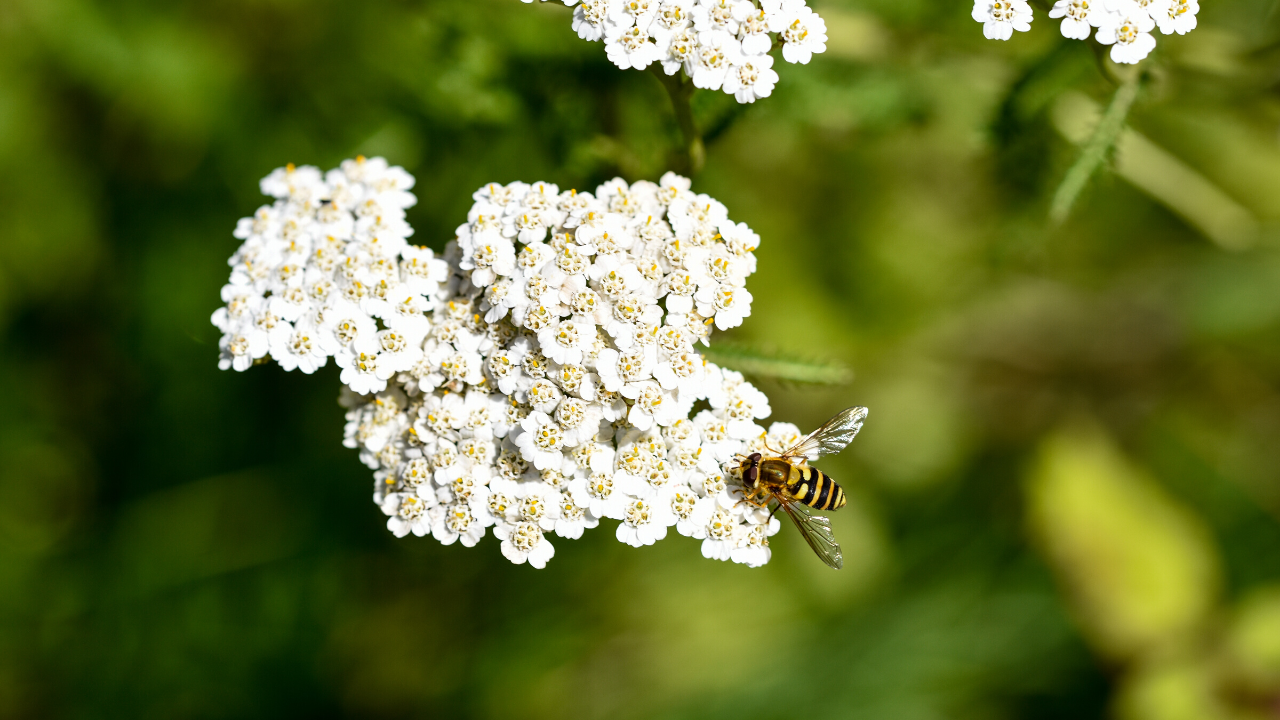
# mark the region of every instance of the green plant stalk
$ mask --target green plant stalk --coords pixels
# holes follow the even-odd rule
[[[1096,66],[1100,74],[1109,83],[1114,86],[1119,86],[1121,83],[1116,74],[1107,63],[1111,46],[1101,44],[1097,42],[1089,42],[1088,45],[1094,57]]]
[[[705,163],[705,145],[701,134],[698,130],[694,119],[691,104],[692,95],[695,89],[691,82],[680,73],[673,75],[666,75],[660,64],[654,63],[649,69],[665,88],[671,100],[677,123],[683,139],[686,164],[684,169],[689,176],[697,175]]]
[[[1139,91],[1141,73],[1135,72],[1128,76],[1116,91],[1111,102],[1093,133],[1084,145],[1077,160],[1067,172],[1053,197],[1049,215],[1052,222],[1059,225],[1066,220],[1076,200],[1095,171],[1115,145]]]

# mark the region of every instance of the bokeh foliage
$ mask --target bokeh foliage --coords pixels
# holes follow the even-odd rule
[[[646,73],[618,71],[570,31],[565,8],[496,1],[13,0],[0,6],[0,484],[0,717],[276,717],[945,718],[1269,718],[1280,708],[1280,438],[1280,17],[1272,0],[1206,1],[1195,33],[1161,40],[1125,129],[1060,226],[1048,221],[1050,201],[1115,90],[1115,75],[1041,14],[1031,32],[1006,44],[984,41],[964,2],[818,0],[830,29],[829,51],[804,67],[784,66],[776,95],[747,109],[702,93],[694,107],[708,135],[708,168],[695,182],[763,235],[754,315],[721,346],[764,375],[777,417],[811,427],[850,403],[873,410],[852,449],[823,465],[852,495],[833,523],[847,556],[842,573],[822,567],[788,529],[774,541],[775,561],[761,571],[707,561],[682,537],[640,551],[615,543],[608,528],[563,542],[546,571],[508,565],[490,537],[474,550],[390,536],[370,498],[370,475],[342,445],[333,366],[312,378],[266,366],[241,375],[216,371],[216,331],[208,324],[235,240],[229,230],[260,203],[256,179],[287,161],[331,166],[354,153],[383,154],[417,174],[416,240],[441,248],[482,182],[542,179],[584,189],[615,175],[654,178],[676,163],[677,133],[662,87]],[[779,357],[814,361],[845,384],[816,387],[769,366]]]

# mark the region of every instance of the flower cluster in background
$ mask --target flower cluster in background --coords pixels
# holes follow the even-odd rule
[[[621,69],[644,69],[657,62],[668,76],[683,70],[697,88],[722,90],[744,104],[770,95],[778,80],[770,50],[780,46],[784,61],[806,65],[814,54],[826,51],[826,22],[801,0],[760,0],[759,6],[749,0],[566,0],[566,5],[575,6],[572,27],[586,41],[604,41],[608,58]]]
[[[390,531],[473,545],[491,529],[507,559],[541,568],[554,553],[549,534],[574,539],[606,517],[618,521],[617,539],[639,547],[663,538],[670,530],[701,540],[704,556],[757,566],[769,560],[768,539],[779,527],[766,510],[741,502],[741,489],[726,472],[736,455],[791,444],[801,437],[796,426],[775,422],[768,432],[758,423],[770,414],[768,399],[739,374],[707,363],[696,348],[716,328],[736,327],[750,312],[751,296],[743,284],[756,267],[757,234],[730,219],[722,203],[690,191],[690,180],[668,173],[659,183],[610,181],[588,194],[543,183],[484,186],[474,194],[475,205],[442,256],[409,243],[404,211],[415,202],[412,176],[380,159],[357,158],[326,174],[313,167],[281,168],[262,181],[262,191],[276,200],[236,226],[242,245],[229,261],[233,272],[212,321],[222,330],[220,367],[241,370],[273,358],[282,368],[314,372],[332,357],[340,369],[347,416],[345,441],[375,473],[375,501],[386,514]]]
[[[1061,18],[1061,33],[1065,38],[1085,40],[1096,30],[1095,39],[1102,44],[1111,46],[1110,55],[1114,62],[1132,64],[1145,58],[1154,49],[1156,42],[1152,33],[1157,27],[1162,34],[1184,34],[1197,26],[1198,0],[1057,0],[1048,14],[1052,18]],[[1027,32],[1034,15],[1030,6],[1025,0],[975,0],[972,13],[973,19],[983,24],[984,34],[989,39],[1008,40],[1014,31]]]

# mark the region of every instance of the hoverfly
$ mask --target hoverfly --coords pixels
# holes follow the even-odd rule
[[[772,499],[779,503],[774,510],[783,509],[795,524],[808,544],[825,563],[836,569],[843,567],[841,550],[832,533],[828,518],[811,514],[810,509],[835,510],[846,505],[844,490],[821,470],[809,467],[807,463],[827,454],[838,453],[850,443],[859,431],[868,412],[866,407],[851,407],[837,414],[812,433],[776,456],[766,456],[755,452],[742,459],[735,471],[747,491],[743,499],[755,507],[767,507]]]

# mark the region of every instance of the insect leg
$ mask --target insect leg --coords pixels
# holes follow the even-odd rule
[[[746,502],[755,507],[767,507],[769,501],[767,496],[765,495],[757,489],[753,489],[749,493],[745,493],[743,499]],[[756,500],[757,494],[763,496],[763,503]]]

